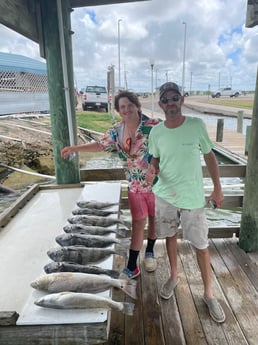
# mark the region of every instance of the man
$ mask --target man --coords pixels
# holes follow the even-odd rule
[[[165,114],[165,120],[153,128],[149,137],[149,150],[152,157],[149,173],[158,175],[158,182],[152,187],[155,195],[155,205],[156,209],[155,224],[157,238],[166,238],[166,246],[171,269],[171,276],[163,285],[160,291],[160,296],[165,299],[169,299],[173,294],[178,283],[177,260],[177,235],[179,223],[181,222],[184,239],[189,240],[196,250],[196,255],[204,286],[204,301],[208,307],[211,317],[218,323],[224,322],[225,316],[223,309],[217,300],[213,295],[211,283],[211,271],[208,247],[208,228],[204,210],[205,200],[200,152],[201,151],[214,185],[214,189],[208,199],[216,203],[217,207],[221,207],[224,198],[221,187],[216,159],[212,150],[213,144],[209,138],[205,125],[201,119],[184,116],[181,109],[184,99],[177,84],[168,81],[160,87],[160,96],[159,105]],[[147,176],[147,180],[151,183],[151,177]]]
[[[129,205],[132,217],[132,231],[130,252],[127,266],[120,275],[120,278],[129,279],[135,278],[140,274],[140,270],[137,264],[138,255],[143,243],[144,237],[144,230],[147,219],[148,221],[148,239],[145,254],[144,264],[146,271],[151,272],[156,270],[156,259],[153,250],[156,238],[154,227],[154,217],[155,213],[154,204],[154,195],[152,192],[151,187],[146,181],[146,173],[148,169],[150,158],[148,151],[148,138],[151,128],[160,121],[151,119],[141,113],[141,105],[138,98],[134,93],[127,91],[121,91],[115,98],[115,108],[121,117],[121,121],[117,123],[108,130],[99,142],[93,142],[81,145],[65,147],[61,152],[62,157],[66,159],[72,153],[77,151],[92,152],[104,150],[110,152],[116,152],[121,160],[125,163],[125,172],[128,183],[128,197]]]

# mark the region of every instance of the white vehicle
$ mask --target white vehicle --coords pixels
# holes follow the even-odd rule
[[[105,86],[87,86],[83,94],[82,101],[82,107],[84,111],[88,110],[89,108],[98,110],[103,107],[108,113],[108,96],[107,91]]]
[[[228,88],[221,88],[217,90],[218,91],[212,93],[212,98],[218,98],[222,96],[237,97],[242,93],[238,90],[233,90],[232,88],[226,87]]]

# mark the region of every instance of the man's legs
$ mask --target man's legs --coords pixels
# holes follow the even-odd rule
[[[197,260],[201,273],[202,278],[204,286],[204,296],[209,299],[214,297],[213,296],[213,295],[211,283],[211,274],[210,259],[209,252],[208,248],[202,249],[197,249],[196,247],[196,252]]]
[[[214,296],[213,296],[211,280],[211,273],[210,258],[208,248],[204,249],[197,249],[196,247],[196,252],[197,260],[201,273],[202,278],[204,287],[204,296],[203,298],[209,310],[210,315],[215,322],[221,323],[225,321],[225,314],[222,307]]]
[[[160,292],[160,296],[165,299],[167,299],[171,298],[178,283],[177,259],[177,234],[169,238],[168,236],[166,239],[166,245],[170,266],[171,271],[170,276],[166,282],[162,285]]]
[[[169,238],[168,236],[166,239],[166,244],[167,252],[169,260],[171,272],[171,279],[175,281],[177,281],[178,277],[177,264],[177,234]]]

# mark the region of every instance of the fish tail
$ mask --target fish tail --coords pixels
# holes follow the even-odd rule
[[[127,233],[127,230],[124,228],[118,228],[116,231],[117,235],[121,236],[122,237],[126,237]]]
[[[120,274],[118,271],[113,270],[109,270],[109,275],[111,278],[118,279]]]
[[[123,291],[132,298],[135,299],[137,298],[136,292],[137,282],[133,282],[135,283],[133,285],[130,281],[124,280],[122,280],[123,284],[122,282],[120,289],[121,288],[122,292]]]
[[[120,223],[127,227],[129,229],[133,228],[132,227],[132,223],[128,221],[124,220],[120,220]]]
[[[123,249],[119,249],[115,251],[115,254],[118,255],[122,256],[126,258],[128,258],[127,251]]]
[[[135,304],[126,302],[122,302],[123,306],[122,312],[126,315],[128,315],[132,316],[134,312]]]
[[[119,239],[118,238],[117,243],[127,249],[129,249],[131,244],[131,238],[122,238],[124,239]]]

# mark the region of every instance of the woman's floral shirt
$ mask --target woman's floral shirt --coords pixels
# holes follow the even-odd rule
[[[148,192],[151,190],[151,186],[145,181],[146,174],[151,157],[148,151],[148,139],[151,128],[161,121],[157,119],[151,119],[142,113],[141,117],[141,121],[137,129],[135,139],[132,143],[130,153],[128,153],[124,150],[122,142],[124,126],[124,122],[121,121],[117,123],[106,132],[104,136],[99,142],[102,149],[108,152],[116,152],[121,160],[124,162],[125,174],[129,184],[128,187],[131,192]]]

